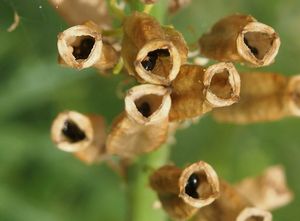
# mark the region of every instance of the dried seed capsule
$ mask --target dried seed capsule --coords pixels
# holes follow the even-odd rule
[[[124,61],[125,66],[129,74],[135,76],[139,81],[157,84],[168,85],[176,76],[182,63],[186,61],[188,49],[182,35],[173,28],[162,28],[158,22],[152,17],[147,14],[136,12],[129,16],[125,19],[123,27],[124,29],[124,37],[122,43],[122,49],[121,53]]]
[[[252,206],[243,196],[238,193],[236,189],[225,182],[221,180],[220,185],[220,196],[211,204],[198,210],[198,211],[193,220],[196,221],[271,221],[272,216],[269,212],[262,210],[258,208],[254,208],[248,209]]]
[[[192,65],[183,65],[180,70],[180,72],[177,77],[171,84],[173,90],[171,95],[172,101],[172,105],[170,113],[170,120],[175,121],[198,117],[212,110],[213,108],[231,105],[237,101],[239,97],[240,87],[240,80],[239,75],[234,67],[231,63],[221,63],[210,66],[207,70],[200,66]]]
[[[50,4],[52,4],[57,12],[67,21],[69,25],[77,25],[82,24],[87,21],[93,21],[102,28],[109,28],[111,25],[111,18],[108,13],[107,4],[105,0],[83,0],[85,1],[79,0],[49,0]]]
[[[278,120],[288,116],[300,116],[300,76],[286,77],[282,75],[273,73],[260,73],[247,73],[241,74],[241,80],[242,84],[241,89],[241,98],[239,102],[229,107],[224,107],[213,111],[213,117],[220,122],[227,122],[239,124],[243,124]]]
[[[272,215],[270,212],[254,207],[248,207],[250,208],[245,208],[239,215],[236,220],[237,221],[272,221]]]
[[[274,166],[268,168],[260,175],[256,177],[250,177],[245,179],[240,182],[235,186],[238,191],[254,205],[260,208],[267,210],[272,210],[286,205],[291,202],[293,198],[293,194],[287,185],[286,181],[285,172],[282,166],[278,165]]]
[[[229,61],[244,62],[253,66],[265,66],[272,63],[278,52],[280,45],[280,40],[277,33],[271,27],[261,23],[251,16],[236,14],[224,18],[217,22],[212,28],[210,32],[202,36],[199,41],[201,53],[206,57],[222,61]]]
[[[150,185],[157,193],[163,207],[170,216],[175,219],[187,219],[193,216],[199,208],[209,205],[219,196],[219,183],[217,175],[211,166],[202,161],[200,161],[189,166],[182,170],[174,166],[168,165],[162,167],[155,171],[150,177]]]
[[[73,68],[82,69],[87,68],[93,66],[101,70],[112,68],[116,64],[118,60],[118,55],[116,51],[112,46],[107,43],[102,41],[101,32],[99,28],[95,23],[91,22],[86,22],[85,24],[81,25],[74,26],[67,29],[58,35],[58,40],[57,45],[61,63]]]
[[[107,147],[108,153],[130,158],[140,154],[152,151],[159,147],[166,141],[168,133],[168,124],[169,126],[168,116],[171,104],[170,93],[169,89],[156,85],[151,85],[145,84],[143,85],[135,86],[128,91],[125,100],[125,108],[126,112],[120,115],[116,120],[107,139],[106,145]]]
[[[53,122],[51,130],[51,136],[53,141],[57,146],[61,150],[74,153],[78,158],[88,164],[93,163],[99,161],[105,157],[106,153],[105,146],[104,147],[106,137],[104,120],[101,116],[89,115],[84,115],[74,111],[66,111],[61,113],[57,116]]]

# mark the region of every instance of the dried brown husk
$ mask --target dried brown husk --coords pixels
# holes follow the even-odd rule
[[[128,91],[125,100],[125,108],[126,112],[121,114],[115,121],[107,140],[106,144],[108,152],[111,154],[118,155],[127,158],[131,158],[137,155],[152,151],[158,148],[166,141],[168,134],[168,129],[169,123],[168,116],[171,104],[170,93],[169,89],[156,85],[145,84],[134,87]]]
[[[289,77],[274,73],[264,73],[256,72],[254,73],[245,73],[241,74],[241,83],[242,81],[240,100],[239,102],[229,107],[220,108],[213,111],[213,117],[218,121],[240,124],[244,124],[279,120],[285,117],[292,116],[300,116],[300,76]]]
[[[140,82],[145,83],[145,82],[154,84],[167,85],[177,76],[181,65],[186,61],[188,50],[185,42],[181,34],[173,28],[167,27],[162,27],[155,18],[147,14],[138,12],[135,12],[126,18],[123,25],[124,33],[121,52],[124,64],[129,74],[135,76]],[[152,61],[146,64],[142,64],[142,62],[147,62]],[[151,59],[155,59],[154,63]]]
[[[249,15],[233,14],[235,15],[228,16],[218,21],[212,28],[210,32],[203,35],[199,40],[200,50],[203,55],[209,58],[221,61],[225,61],[240,62],[248,64],[252,66],[265,66],[271,64],[274,60],[278,52],[280,45],[280,38],[273,28],[257,21],[256,19]]]
[[[109,69],[113,67],[117,62],[119,57],[118,52],[107,42],[103,41],[100,28],[96,24],[90,21],[81,25],[73,26],[67,29],[59,34],[57,44],[59,55],[59,61],[60,63],[72,68],[81,69],[88,68],[93,66],[101,70]]]
[[[199,210],[193,219],[195,221],[271,221],[272,215],[268,212],[258,208],[253,208],[251,204],[241,195],[237,191],[236,189],[224,181],[220,181],[220,197],[211,204],[207,206],[200,209]]]
[[[200,66],[194,65],[182,65],[180,71],[176,78],[172,83],[172,92],[171,96],[172,100],[172,105],[170,113],[170,121],[176,121],[189,119],[201,116],[206,113],[217,107],[229,106],[238,101],[240,90],[240,80],[239,75],[234,66],[230,63],[219,63],[209,67],[206,69]]]
[[[284,206],[291,202],[293,198],[293,194],[287,185],[285,173],[284,169],[281,165],[277,165],[268,168],[260,175],[256,177],[250,177],[243,180],[236,185],[235,186],[238,191],[254,205],[260,208],[267,210],[271,210],[279,208]]]
[[[112,22],[112,19],[108,12],[107,2],[104,0],[49,0],[49,3],[53,5],[54,9],[62,16],[69,25],[79,25],[84,23],[87,21],[92,21],[102,28],[102,29],[106,29],[110,27]]]
[[[165,211],[174,219],[183,220],[190,218],[196,213],[199,208],[209,205],[219,196],[219,181],[216,173],[210,165],[200,160],[199,162],[192,164],[184,169],[180,169],[172,165],[167,165],[160,168],[153,173],[150,177],[150,185],[153,190],[155,190]],[[197,177],[199,184],[192,190],[185,190],[190,181],[191,177]],[[189,192],[187,191],[196,191],[197,196]]]
[[[269,211],[263,210],[259,208],[255,207],[250,207],[246,208],[242,211],[241,211],[236,220],[237,221],[272,221],[272,215]]]
[[[105,126],[104,120],[102,116],[94,115],[86,115],[73,111],[66,111],[59,114],[55,119],[52,124],[51,131],[51,138],[58,148],[64,151],[73,153],[77,157],[82,161],[88,164],[90,164],[101,161],[107,157],[106,153],[105,144],[106,135]],[[63,129],[67,122],[75,124],[78,129],[84,134],[84,138],[73,141],[63,133]]]

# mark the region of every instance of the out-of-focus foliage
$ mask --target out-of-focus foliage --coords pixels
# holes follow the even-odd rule
[[[123,109],[123,101],[117,97],[117,86],[126,78],[122,76],[99,76],[95,70],[77,71],[60,67],[57,63],[56,35],[68,26],[44,0],[0,0],[0,167],[0,221],[19,221],[28,220],[32,221],[101,220],[124,220],[127,205],[122,180],[105,165],[87,167],[68,154],[58,151],[50,141],[49,130],[51,122],[57,113],[66,109],[73,109],[82,112],[103,114],[109,123]],[[300,178],[298,170],[300,166],[300,119],[293,118],[276,122],[245,126],[223,125],[215,123],[209,116],[205,116],[199,123],[177,133],[177,144],[172,147],[172,160],[180,166],[202,159],[212,164],[220,175],[233,183],[244,177],[257,174],[267,166],[280,163],[286,167],[289,183],[295,193],[295,201],[286,207],[274,212],[274,220],[297,220],[300,202]],[[192,5],[174,16],[168,17],[165,24],[172,24],[182,32],[189,43],[192,43],[218,19],[231,13],[238,12],[251,14],[259,20],[274,27],[281,35],[282,45],[275,64],[264,69],[283,73],[289,75],[300,73],[299,63],[300,59],[300,2],[296,0],[253,1],[243,0],[238,1],[230,0],[194,0]],[[14,10],[21,16],[20,24],[14,32],[8,33],[6,30],[13,21]]]

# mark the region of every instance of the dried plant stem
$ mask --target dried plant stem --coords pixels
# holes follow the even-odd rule
[[[153,169],[159,168],[161,166],[165,164],[169,157],[170,148],[168,146],[164,145],[156,151],[141,157],[138,160],[128,171],[128,182],[126,186],[128,201],[129,208],[128,209],[127,221],[149,221],[156,220],[163,221],[167,219],[166,215],[163,210],[154,208],[154,204],[157,199],[155,192],[151,190],[151,189],[148,183],[148,178]]]

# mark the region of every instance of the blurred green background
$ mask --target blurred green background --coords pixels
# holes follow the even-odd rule
[[[69,154],[60,151],[50,142],[49,129],[53,118],[61,111],[69,109],[90,113],[100,113],[104,115],[108,123],[123,109],[123,101],[117,98],[117,85],[126,78],[122,76],[101,76],[93,69],[78,71],[60,67],[57,63],[56,35],[68,26],[45,0],[0,0],[0,174],[0,221],[31,221],[102,220],[115,221],[124,220],[126,209],[126,200],[122,183],[117,175],[104,165],[87,167]],[[207,115],[199,123],[177,133],[177,143],[172,147],[171,160],[180,166],[202,159],[214,166],[219,175],[231,182],[235,182],[247,176],[256,175],[268,166],[282,163],[286,169],[289,183],[295,194],[295,200],[289,205],[274,212],[274,220],[296,221],[300,214],[300,178],[299,174],[300,162],[300,119],[292,118],[278,122],[241,126],[216,123]],[[188,42],[192,43],[218,19],[231,13],[238,12],[251,14],[259,20],[274,27],[279,32],[282,42],[280,51],[274,64],[264,69],[283,73],[289,75],[300,73],[300,0],[238,0],[194,0],[191,6],[168,18],[166,24],[172,24],[182,32]],[[16,9],[21,18],[20,24],[14,32],[8,33],[6,30],[13,21],[13,14]]]

